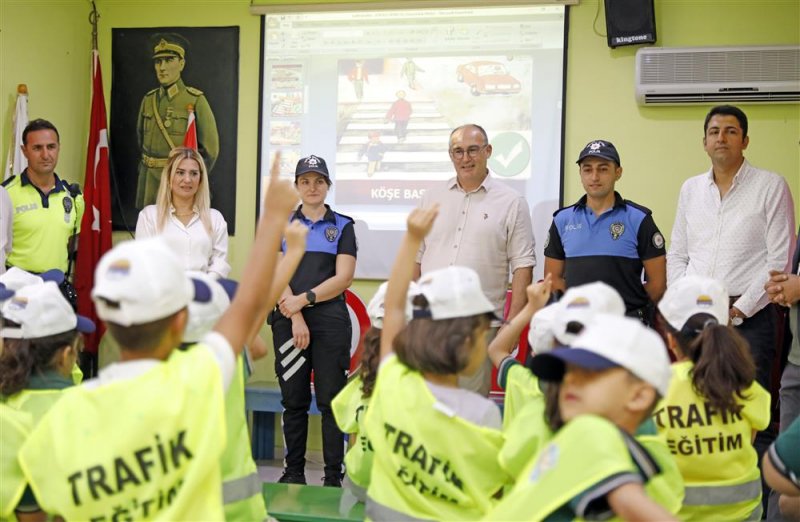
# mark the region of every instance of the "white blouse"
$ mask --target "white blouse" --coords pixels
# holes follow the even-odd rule
[[[196,208],[188,225],[184,225],[175,215],[175,208],[171,207],[168,220],[160,234],[170,246],[182,262],[186,270],[205,272],[215,276],[225,278],[230,272],[231,268],[227,261],[228,238],[226,222],[220,212],[214,209],[210,209],[210,215],[212,230],[212,236],[207,233]],[[136,231],[136,239],[152,237],[159,235],[157,228],[157,205],[149,205],[140,211],[137,222]]]

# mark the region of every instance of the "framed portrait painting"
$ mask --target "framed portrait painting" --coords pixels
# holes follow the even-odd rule
[[[239,27],[159,27],[155,28],[112,28],[112,87],[111,91],[110,142],[112,173],[113,224],[115,230],[134,231],[138,213],[145,205],[155,204],[159,183],[171,148],[183,144],[191,112],[193,113],[197,132],[197,146],[208,171],[212,207],[220,211],[227,222],[229,235],[235,234],[235,216],[239,41]]]

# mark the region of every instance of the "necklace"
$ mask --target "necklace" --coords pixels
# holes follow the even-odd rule
[[[176,212],[175,215],[177,217],[184,217],[193,215],[194,213],[192,210],[191,212],[181,213]]]

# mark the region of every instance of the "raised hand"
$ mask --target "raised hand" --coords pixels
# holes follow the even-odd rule
[[[415,208],[409,215],[407,219],[407,228],[409,236],[421,240],[429,233],[438,214],[439,205],[435,204],[427,209]]]
[[[528,303],[537,310],[543,308],[547,303],[550,297],[552,286],[552,277],[549,273],[542,281],[533,283],[526,288]]]
[[[284,237],[286,241],[286,245],[287,253],[295,253],[304,254],[306,247],[306,237],[308,232],[308,228],[298,220],[293,221],[284,228]]]
[[[295,208],[299,200],[298,194],[294,186],[290,180],[286,179],[280,179],[279,175],[280,167],[280,152],[276,152],[272,162],[270,174],[270,182],[265,195],[264,202],[264,208],[265,212],[269,212],[273,211],[288,214],[291,210]]]

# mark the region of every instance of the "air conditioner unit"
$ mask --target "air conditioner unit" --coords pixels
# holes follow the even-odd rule
[[[800,103],[800,46],[743,46],[737,47],[644,48],[637,50],[635,75],[637,103],[641,105],[670,105],[732,103]]]

